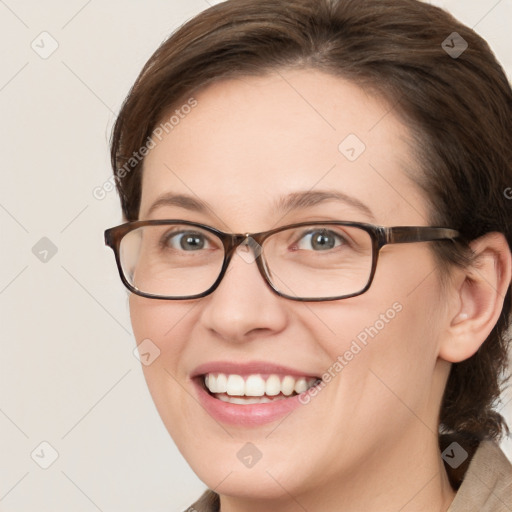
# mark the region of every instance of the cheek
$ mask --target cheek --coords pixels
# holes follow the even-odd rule
[[[130,314],[131,322],[135,338],[138,345],[143,340],[148,339],[157,345],[165,359],[171,359],[166,356],[171,352],[178,353],[182,350],[184,341],[183,330],[187,325],[187,317],[195,305],[191,302],[169,301],[148,299],[132,294],[129,300]]]
[[[334,334],[323,341],[332,364],[327,369],[333,384],[332,389],[340,416],[335,421],[342,421],[342,417],[347,408],[353,412],[352,419],[359,425],[373,425],[372,418],[379,417],[389,422],[390,427],[411,418],[410,410],[417,411],[423,416],[431,414],[432,390],[439,388],[435,385],[437,358],[442,321],[438,278],[427,258],[417,260],[425,272],[407,270],[413,266],[403,263],[401,274],[380,272],[368,292],[349,301],[318,306],[313,310],[324,324],[330,327]],[[312,331],[319,331],[312,326]]]
[[[442,299],[439,279],[433,257],[426,244],[400,244],[385,247],[381,255],[373,284],[367,299],[372,307],[374,318],[366,318],[377,328],[382,327],[375,338],[379,342],[374,344],[380,360],[396,367],[407,367],[411,365],[423,365],[429,360],[433,365],[437,356],[437,339],[442,326]],[[385,323],[378,322],[380,317]]]
[[[178,381],[184,379],[184,368],[180,365],[186,346],[187,337],[185,333],[190,332],[189,317],[194,304],[175,301],[171,302],[148,299],[131,294],[129,302],[131,321],[135,339],[140,346],[139,350],[144,376],[155,404],[166,425],[170,426],[164,416],[170,405],[175,410],[181,407],[183,398]]]

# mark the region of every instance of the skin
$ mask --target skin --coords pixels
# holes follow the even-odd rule
[[[142,369],[160,416],[178,447],[198,476],[221,496],[222,512],[294,511],[421,511],[446,510],[454,497],[437,446],[438,411],[451,363],[472,356],[496,323],[510,278],[510,252],[501,234],[489,234],[474,243],[479,268],[453,269],[449,283],[443,287],[429,243],[389,245],[382,249],[373,285],[365,294],[338,302],[300,303],[276,296],[266,285],[255,265],[235,255],[219,288],[206,298],[184,301],[160,301],[130,295],[131,319],[137,343],[149,337],[160,349],[160,357]],[[258,232],[282,225],[311,220],[352,220],[384,225],[428,225],[428,203],[406,172],[421,172],[413,158],[407,130],[384,103],[348,81],[307,69],[218,82],[194,94],[199,105],[150,151],[144,163],[140,219],[178,218],[204,223],[229,232]],[[272,361],[321,376],[349,347],[358,334],[398,302],[403,308],[312,400],[283,419],[254,428],[219,424],[199,404],[189,375],[198,365],[211,361]],[[333,201],[291,212],[274,211],[275,199],[297,191],[337,190],[360,200],[373,211],[373,219],[353,206]],[[173,191],[208,202],[210,209],[203,213],[175,206],[164,206],[147,215],[150,207],[161,194]],[[366,144],[366,150],[352,163],[338,149],[339,143],[352,132]],[[253,443],[263,455],[260,462],[247,469],[236,456],[247,441]]]

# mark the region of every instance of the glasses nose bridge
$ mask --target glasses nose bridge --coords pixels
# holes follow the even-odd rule
[[[259,272],[264,281],[270,286],[270,283],[266,268],[266,263],[262,257],[262,244],[264,240],[269,235],[266,233],[246,233],[242,234],[231,234],[224,238],[225,255],[224,266],[224,272],[222,272],[222,277],[230,264],[233,256],[238,248],[246,243],[248,250],[247,257],[240,255],[241,258],[247,263],[255,262]]]
[[[260,249],[262,241],[260,236],[257,236],[260,234],[243,233],[238,234],[230,234],[226,236],[223,241],[225,249],[225,257],[228,263],[239,246],[246,244],[250,248],[255,252],[255,256],[258,257],[260,253],[258,249]]]

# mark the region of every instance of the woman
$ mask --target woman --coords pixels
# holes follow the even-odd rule
[[[148,386],[165,426],[189,464],[210,489],[189,510],[221,511],[500,511],[511,510],[511,466],[496,444],[508,426],[492,407],[500,394],[500,378],[505,370],[511,305],[512,206],[506,192],[512,181],[512,90],[484,40],[440,9],[414,0],[228,0],[201,13],[164,42],[147,63],[123,105],[112,135],[112,162],[126,224],[106,231],[106,242],[115,250],[121,278],[130,291],[131,318]]]

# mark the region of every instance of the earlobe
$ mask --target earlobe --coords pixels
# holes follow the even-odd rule
[[[453,303],[457,305],[449,313],[451,317],[449,325],[441,342],[439,356],[447,361],[455,363],[467,359],[477,352],[480,347],[485,341],[496,324],[502,311],[504,300],[511,281],[511,271],[512,261],[510,249],[503,234],[499,233],[489,233],[473,241],[470,245],[474,253],[473,263],[465,269],[461,269],[462,277],[454,282],[452,290],[456,297]]]

